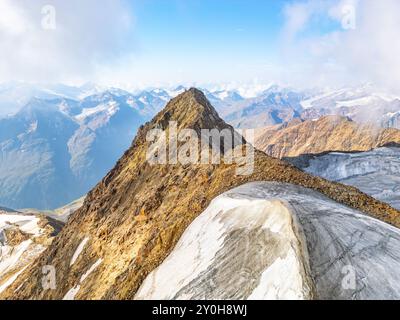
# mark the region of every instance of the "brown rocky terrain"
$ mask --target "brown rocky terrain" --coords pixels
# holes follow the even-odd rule
[[[78,299],[132,299],[147,275],[157,267],[169,254],[189,224],[209,205],[211,200],[226,191],[250,181],[272,181],[287,182],[316,190],[339,202],[400,227],[400,212],[362,193],[356,189],[306,174],[288,163],[271,157],[260,151],[255,150],[254,170],[251,175],[237,175],[236,169],[242,164],[201,164],[151,165],[146,159],[146,153],[149,149],[150,143],[146,141],[146,136],[151,129],[157,128],[169,131],[169,121],[176,121],[179,129],[192,128],[198,132],[203,128],[227,129],[233,133],[233,129],[221,119],[202,93],[195,89],[190,89],[172,100],[153,120],[140,128],[132,145],[107,175],[87,196],[82,207],[71,215],[66,225],[46,251],[28,268],[18,278],[0,297],[4,299],[61,299],[66,296]],[[41,270],[44,265],[53,265],[57,272],[57,288],[53,290],[43,290],[41,284],[42,275]],[[245,143],[242,139],[236,149],[242,149]],[[210,150],[210,146],[203,146],[202,152]]]
[[[262,128],[257,130],[255,136],[255,147],[274,157],[280,158],[289,157],[293,157],[304,154],[317,154],[329,151],[338,151],[347,152],[366,151],[392,143],[400,144],[400,130],[392,128],[383,129],[375,127],[372,125],[361,125],[345,117],[337,116],[325,116],[315,121],[311,120],[302,121],[298,119],[285,124]]]

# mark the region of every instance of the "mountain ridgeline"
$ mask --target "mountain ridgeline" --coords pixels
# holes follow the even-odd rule
[[[281,160],[273,158],[258,150],[254,150],[254,172],[248,175],[236,175],[238,163],[203,164],[169,164],[151,165],[145,158],[151,144],[146,138],[151,129],[169,130],[169,123],[175,120],[179,132],[185,129],[225,129],[233,133],[234,129],[223,121],[202,92],[193,88],[172,99],[153,119],[140,128],[131,146],[118,161],[116,165],[88,194],[82,207],[72,214],[65,226],[45,252],[32,264],[1,294],[0,298],[15,299],[133,299],[147,276],[164,261],[193,220],[204,211],[215,197],[233,188],[249,182],[259,181],[287,183],[311,189],[336,202],[400,227],[400,212],[385,204],[368,196],[354,188],[312,176]],[[57,287],[53,290],[42,290],[42,268],[45,264],[55,266]],[[247,142],[241,138],[235,149],[243,149]],[[210,152],[211,146],[201,144],[201,152]]]

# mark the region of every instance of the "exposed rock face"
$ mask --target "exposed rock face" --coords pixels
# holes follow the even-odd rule
[[[310,173],[330,180],[353,186],[381,201],[385,202],[396,208],[400,209],[400,148],[395,147],[389,148],[380,148],[366,152],[348,153],[343,153],[335,152],[317,155],[306,155],[287,159],[297,166]]]
[[[70,216],[68,222],[52,244],[32,266],[28,267],[8,289],[1,294],[0,298],[35,299],[60,299],[64,298],[87,299],[132,299],[145,277],[167,257],[187,227],[209,204],[212,199],[226,191],[250,181],[276,181],[292,183],[317,190],[335,200],[400,226],[400,212],[360,192],[356,189],[309,175],[280,160],[272,158],[259,151],[255,151],[254,170],[252,174],[240,176],[235,173],[242,164],[180,164],[152,165],[145,159],[151,143],[146,141],[146,136],[152,128],[169,130],[169,121],[176,121],[178,129],[191,128],[197,132],[201,129],[225,129],[233,133],[233,129],[221,119],[202,93],[195,89],[190,89],[172,100],[152,121],[140,128],[132,146],[117,163],[113,170],[88,194],[82,207]],[[57,272],[57,289],[44,291],[41,286],[41,269],[43,265],[53,265]],[[205,145],[201,151],[210,151],[210,146]],[[235,149],[242,149],[242,144]]]
[[[400,299],[400,230],[329,199],[317,192],[290,184],[267,182],[246,184],[227,192],[213,200],[210,205],[187,229],[175,248],[164,262],[148,276],[136,294],[135,299]]]
[[[28,267],[46,248],[51,242],[56,234],[60,231],[62,224],[50,218],[37,214],[24,214],[14,211],[7,211],[0,209],[0,293],[12,284],[20,273]]]
[[[361,125],[346,118],[338,116],[325,116],[315,121],[309,120],[302,122],[298,120],[288,124],[270,127],[258,130],[256,134],[255,147],[265,152],[269,155],[279,158],[297,156],[303,154],[314,154],[329,151],[367,151],[380,146],[383,146],[389,143],[400,143],[400,130],[391,128],[385,129],[381,129],[377,128],[372,125]]]

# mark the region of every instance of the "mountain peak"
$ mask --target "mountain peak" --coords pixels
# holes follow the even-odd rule
[[[176,121],[179,129],[189,128],[197,131],[201,129],[217,129],[221,130],[226,128],[233,130],[233,128],[222,120],[215,109],[208,100],[203,92],[196,88],[190,88],[171,100],[163,110],[152,121],[153,125],[166,129],[170,121]]]
[[[205,107],[209,107],[212,109],[214,109],[209,102],[204,93],[200,90],[194,87],[191,88],[186,90],[173,99],[172,98],[171,102],[175,100],[182,99],[188,99],[186,100],[193,99],[196,103],[200,104]]]

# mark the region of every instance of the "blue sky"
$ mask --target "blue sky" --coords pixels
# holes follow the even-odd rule
[[[308,86],[343,85],[356,82],[380,82],[385,86],[400,82],[400,45],[398,41],[400,30],[400,1],[395,0],[156,0],[0,0],[0,81],[20,80],[34,82],[55,82],[78,83],[92,81],[104,84],[132,87],[184,84],[201,84],[279,83]],[[56,27],[51,29],[43,29],[42,20],[49,17],[41,11],[46,4],[54,7]],[[349,15],[354,26],[347,28]]]
[[[296,3],[305,3],[305,1],[272,0],[143,0],[141,1],[132,1],[130,6],[133,14],[136,18],[135,32],[146,47],[152,50],[170,48],[174,51],[184,49],[189,53],[194,54],[199,51],[215,48],[221,51],[226,55],[238,54],[242,53],[249,54],[250,49],[255,56],[264,58],[266,54],[276,51],[277,42],[281,31],[285,23],[284,7]],[[309,27],[305,29],[304,35],[315,33],[320,34],[330,32],[334,29],[339,27],[338,23],[330,19],[313,19]]]
[[[249,46],[256,49],[262,49],[273,48],[273,41],[276,41],[276,36],[283,21],[282,8],[284,1],[226,0],[212,1],[208,0],[198,1],[180,1],[151,0],[147,1],[138,1],[137,5],[132,5],[132,9],[137,20],[136,31],[147,48],[158,49],[169,47],[175,50],[189,50],[188,53],[195,53],[199,50],[206,50],[210,48],[221,50],[228,54],[232,54],[231,51],[246,52],[245,47]],[[259,55],[263,53],[256,51]]]
[[[149,68],[166,68],[165,64],[169,65],[170,72],[177,71],[177,80],[182,72],[182,80],[195,71],[197,64],[199,69],[199,81],[207,81],[204,71],[205,66],[211,70],[210,77],[222,78],[229,77],[231,73],[229,69],[234,68],[238,69],[265,64],[275,59],[275,47],[283,20],[282,13],[283,1],[256,1],[228,0],[212,1],[208,0],[198,1],[142,1],[132,6],[136,22],[134,34],[137,46],[136,50],[137,58]]]
[[[143,0],[141,1],[131,1],[129,7],[134,18],[134,26],[132,34],[131,60],[126,64],[131,66],[133,73],[140,74],[143,82],[151,82],[153,74],[160,74],[156,78],[161,81],[203,83],[209,81],[221,82],[238,81],[244,82],[259,81],[272,81],[282,64],[281,57],[282,32],[286,23],[285,8],[297,3],[302,3],[306,1],[262,0]],[[301,32],[303,37],[328,33],[338,27],[338,23],[331,19],[313,18]]]

